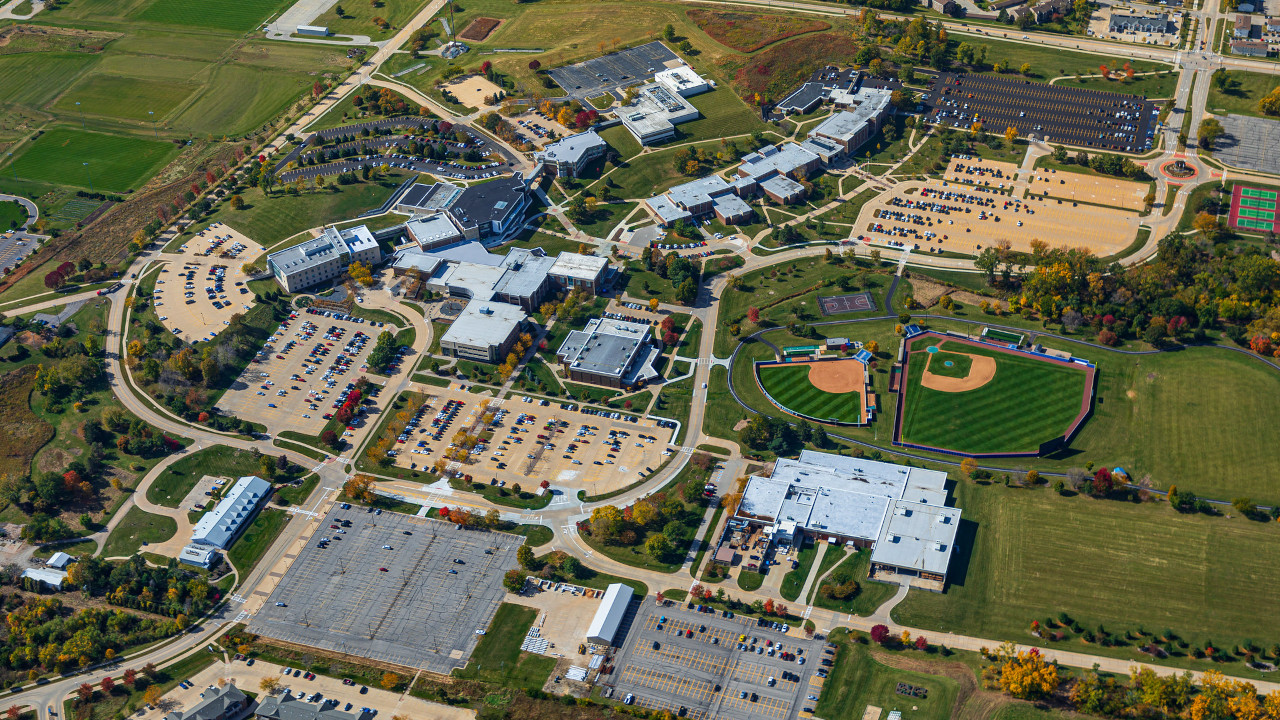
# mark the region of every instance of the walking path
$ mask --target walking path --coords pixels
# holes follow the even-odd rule
[[[807,602],[812,587],[819,579],[816,574],[817,569],[820,567],[827,552],[831,545],[825,542],[819,542],[817,553],[812,563],[810,571],[798,598],[800,602]]]

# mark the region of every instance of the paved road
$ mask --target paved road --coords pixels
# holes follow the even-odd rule
[[[17,14],[15,11],[18,6],[22,4],[23,0],[11,0],[0,7],[0,20],[8,19],[21,20],[26,20],[31,18],[38,14],[45,8],[45,4],[44,0],[32,0],[32,8],[31,12],[24,14]]]

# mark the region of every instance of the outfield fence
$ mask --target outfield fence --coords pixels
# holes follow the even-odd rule
[[[832,418],[820,418],[799,412],[778,401],[765,388],[760,376],[761,369],[765,367],[793,367],[806,364],[815,364],[820,362],[841,361],[851,360],[851,358],[837,357],[829,357],[801,361],[797,360],[768,360],[754,361],[753,372],[757,387],[770,403],[784,412],[795,417],[824,424],[849,427],[867,427],[874,419],[875,406],[870,405],[869,400],[873,395],[871,388],[869,376],[864,374],[862,394],[863,406],[861,410],[861,422],[842,421]]]

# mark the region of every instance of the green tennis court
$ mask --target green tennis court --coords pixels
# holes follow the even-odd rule
[[[1272,229],[1273,225],[1273,221],[1263,221],[1245,218],[1239,218],[1237,221],[1237,226],[1263,231],[1268,231]]]
[[[1240,215],[1246,217],[1260,219],[1273,220],[1275,216],[1274,212],[1249,208],[1242,208],[1239,212]]]
[[[1244,188],[1241,193],[1243,197],[1257,198],[1261,198],[1273,201],[1276,201],[1280,195],[1274,191],[1270,191],[1254,188]]]
[[[1254,198],[1241,198],[1240,205],[1247,208],[1259,208],[1267,210],[1274,210],[1276,206],[1276,202]]]

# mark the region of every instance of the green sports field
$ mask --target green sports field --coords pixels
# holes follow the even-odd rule
[[[287,3],[280,0],[236,0],[232,2],[191,2],[187,0],[156,0],[134,16],[142,21],[176,25],[184,25],[202,28],[246,32],[252,30]]]
[[[933,355],[928,361],[928,368],[933,374],[960,379],[968,376],[971,369],[972,361],[972,355],[941,351]]]
[[[967,453],[1017,453],[1037,451],[1042,443],[1063,435],[1080,410],[1086,388],[1087,376],[1083,369],[991,349],[938,340],[939,356],[956,361],[955,352],[993,357],[996,361],[996,375],[990,382],[976,389],[962,392],[944,392],[923,387],[921,381],[928,358],[925,341],[917,340],[908,362],[905,385],[906,397],[901,429],[901,442]],[[936,360],[929,369],[936,374],[950,374],[960,368],[946,368]]]
[[[761,383],[766,392],[786,409],[798,414],[818,419],[828,418],[837,422],[855,424],[862,422],[862,399],[858,393],[831,393],[819,389],[809,382],[808,377],[811,365],[794,365],[766,366],[758,369]]]
[[[153,118],[148,112],[154,112],[154,119],[159,121],[196,90],[198,85],[192,83],[102,74],[91,74],[60,97],[53,107],[58,110],[70,113],[78,111],[93,115],[100,115],[133,120],[148,120]]]
[[[91,178],[94,190],[120,192],[136,189],[180,151],[173,143],[134,137],[102,134],[64,127],[57,127],[40,136],[23,154],[15,159],[9,170],[21,178],[77,187],[89,187]]]

